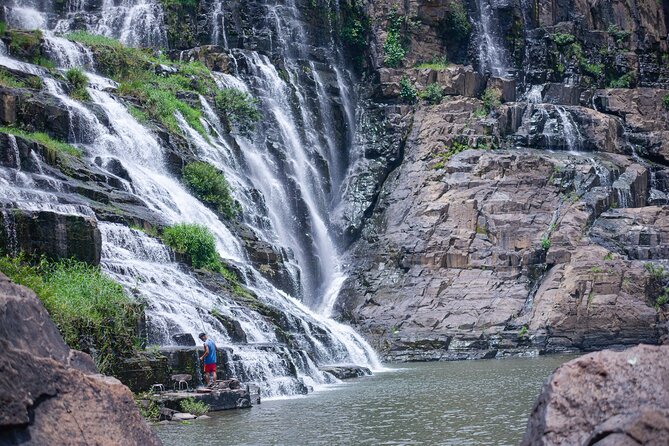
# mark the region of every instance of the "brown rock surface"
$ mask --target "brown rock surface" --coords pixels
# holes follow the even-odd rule
[[[116,379],[97,374],[91,358],[85,354],[68,348],[36,296],[25,288],[13,284],[0,273],[0,445],[134,445],[159,445],[160,441],[139,414],[129,390]]]
[[[666,445],[669,438],[669,346],[654,346],[643,345],[619,352],[608,350],[583,356],[564,364],[555,371],[543,389],[532,411],[522,445],[544,446],[555,445]]]

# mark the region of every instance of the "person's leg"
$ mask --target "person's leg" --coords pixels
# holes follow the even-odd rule
[[[209,373],[205,365],[204,378],[205,384],[208,385],[209,383]]]

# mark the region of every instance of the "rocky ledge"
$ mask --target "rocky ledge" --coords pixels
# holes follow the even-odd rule
[[[341,365],[333,365],[320,367],[319,369],[324,372],[329,373],[339,379],[349,379],[367,376],[372,374],[370,368],[363,367],[353,364],[343,364]]]
[[[35,294],[25,288],[12,283],[0,273],[0,445],[92,444],[101,445],[161,445],[160,441],[142,418],[135,405],[131,391],[116,379],[98,374],[92,359],[87,354],[69,349]]]
[[[641,345],[624,351],[616,352],[609,350],[589,354],[571,361],[558,368],[550,378],[534,406],[522,444],[538,446],[559,445],[656,445],[665,444],[669,436],[669,346],[655,346]]]

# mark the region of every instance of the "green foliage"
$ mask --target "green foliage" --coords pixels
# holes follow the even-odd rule
[[[614,256],[612,252],[608,252],[604,257],[605,262],[606,261],[610,261],[614,260]]]
[[[594,274],[602,273],[603,271],[603,269],[601,267],[597,266],[592,266],[589,271]]]
[[[439,160],[433,167],[436,169],[440,169],[444,167],[446,163],[450,160],[452,156],[471,148],[467,143],[463,143],[457,140],[452,140],[449,146],[445,146],[443,151],[439,152],[436,156]]]
[[[196,416],[200,416],[206,414],[210,410],[210,406],[205,403],[201,401],[198,401],[191,397],[192,398],[187,398],[181,401],[180,404],[181,410]]]
[[[160,0],[160,1],[164,7],[177,6],[182,6],[186,7],[193,8],[197,7],[199,3],[199,0]]]
[[[182,133],[174,114],[179,111],[190,126],[202,134],[207,134],[200,120],[201,112],[177,97],[184,92],[191,92],[201,94],[207,94],[216,89],[215,82],[208,69],[199,62],[171,62],[160,56],[155,56],[150,50],[126,47],[116,40],[80,31],[65,36],[71,40],[79,42],[91,48],[95,56],[98,68],[102,73],[120,83],[118,90],[119,94],[135,98],[143,103],[146,117],[160,122],[169,132]],[[156,74],[155,69],[156,64],[166,64],[177,68],[177,72],[163,75]]]
[[[26,84],[21,80],[16,77],[10,72],[0,68],[0,86],[8,88],[25,88]]]
[[[574,35],[568,33],[564,33],[558,32],[559,33],[554,33],[550,35],[550,39],[554,42],[559,46],[564,46],[569,45],[576,42],[576,39]]]
[[[25,257],[0,257],[0,270],[15,282],[33,289],[48,311],[51,318],[58,327],[66,342],[70,347],[92,353],[100,371],[110,373],[117,358],[130,356],[134,350],[135,328],[142,308],[127,296],[121,286],[102,273],[99,268],[73,260],[66,260],[55,262],[42,259],[36,263],[29,263]]]
[[[417,98],[417,90],[413,84],[407,76],[403,76],[400,80],[399,84],[400,88],[400,96],[402,100],[408,103],[414,103]]]
[[[662,265],[656,265],[652,263],[648,262],[644,264],[645,270],[650,274],[651,278],[655,281],[662,281],[667,278],[667,273]]]
[[[29,31],[17,30],[5,31],[10,40],[9,46],[8,46],[11,53],[18,53],[31,54],[35,57],[38,57],[39,53],[39,48],[40,42],[43,36],[40,30]]]
[[[501,91],[495,88],[487,88],[483,93],[481,97],[485,110],[489,113],[501,105],[501,98],[502,96]]]
[[[399,67],[403,62],[407,52],[403,41],[402,28],[404,23],[404,19],[394,9],[389,15],[388,19],[389,23],[387,36],[383,46],[384,52],[384,63],[390,67]]]
[[[149,393],[141,393],[134,396],[135,403],[142,417],[149,421],[155,422],[160,420],[160,408],[159,404],[151,399]]]
[[[234,88],[225,88],[216,93],[215,100],[215,104],[218,110],[225,114],[229,121],[237,127],[240,133],[248,135],[253,129],[256,122],[260,120],[262,116],[258,109],[258,101],[246,93]]]
[[[0,21],[0,36],[5,35],[7,31],[7,26],[6,22],[2,21]]]
[[[669,94],[667,94],[663,96],[662,101],[663,106],[665,110],[669,110]]]
[[[75,99],[84,100],[89,100],[90,97],[86,89],[89,81],[88,78],[83,71],[79,68],[71,68],[65,72],[65,76],[67,80],[71,87],[70,95]]]
[[[213,206],[216,210],[231,219],[238,213],[239,209],[230,192],[230,188],[223,174],[211,164],[204,162],[193,162],[186,165],[183,171],[183,177],[184,181],[199,199],[208,204]]]
[[[584,62],[580,64],[580,66],[584,73],[596,78],[598,78],[602,76],[604,72],[604,65],[600,63],[592,63]]]
[[[73,146],[63,142],[55,140],[45,133],[37,132],[27,132],[11,127],[0,127],[0,133],[6,133],[22,137],[26,139],[43,145],[48,149],[57,153],[66,154],[71,156],[80,157],[82,153],[81,150]]]
[[[472,27],[468,19],[467,12],[463,4],[460,0],[456,0],[449,3],[449,7],[445,14],[445,15],[440,24],[440,30],[443,36],[452,41],[459,43],[465,41],[471,33]]]
[[[523,325],[519,333],[518,334],[518,338],[522,338],[526,336],[528,332],[528,328],[527,325]]]
[[[549,238],[547,237],[542,237],[541,242],[540,240],[541,248],[545,251],[549,250],[551,246],[551,242]]]
[[[363,7],[355,0],[348,2],[340,2],[340,8],[342,19],[342,24],[340,34],[342,42],[352,50],[353,54],[361,54],[367,47],[367,41],[370,29],[370,24],[369,19],[365,13]]]
[[[634,83],[636,79],[636,76],[634,72],[630,72],[623,75],[616,79],[611,80],[609,83],[609,88],[630,88]]]
[[[659,295],[656,299],[655,304],[656,308],[658,308],[669,303],[669,288],[664,288],[662,294]]]
[[[426,69],[439,70],[446,69],[449,65],[448,60],[446,56],[438,57],[433,58],[430,62],[423,62],[415,64],[415,68],[422,69]]]
[[[443,97],[443,88],[437,83],[431,83],[420,93],[420,97],[426,101],[431,104],[436,104],[440,103]]]
[[[613,24],[608,26],[607,32],[613,37],[617,44],[621,44],[631,36],[631,32],[625,30],[621,30],[617,25]]]
[[[163,232],[162,239],[166,244],[174,249],[178,253],[188,255],[194,268],[203,268],[218,272],[221,270],[221,264],[220,259],[216,250],[216,244],[214,236],[205,226],[195,224],[181,223],[166,228]]]

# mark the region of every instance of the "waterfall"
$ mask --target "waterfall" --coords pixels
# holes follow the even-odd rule
[[[493,76],[500,77],[507,77],[509,74],[509,66],[507,52],[500,34],[499,24],[494,5],[495,0],[476,0],[478,10],[480,15],[480,19],[476,24],[478,35],[479,63],[481,72],[489,71]]]
[[[133,194],[161,223],[196,222],[207,226],[215,236],[217,249],[222,258],[236,268],[254,299],[281,314],[281,328],[291,333],[290,347],[277,337],[276,329],[263,315],[225,295],[212,292],[203,282],[172,258],[171,252],[157,239],[118,223],[100,221],[103,271],[123,285],[126,290],[146,302],[149,342],[165,346],[174,345],[174,334],[208,332],[221,348],[232,350],[229,367],[241,381],[258,384],[266,396],[302,393],[309,387],[328,383],[333,378],[317,370],[320,364],[355,363],[377,369],[381,367],[374,351],[356,331],[329,318],[345,276],[339,261],[339,249],[330,229],[329,212],[338,202],[338,192],[348,168],[350,144],[354,130],[355,100],[350,76],[333,44],[326,51],[328,62],[309,60],[308,33],[302,27],[299,10],[292,1],[284,5],[267,5],[268,15],[275,24],[277,49],[284,61],[281,74],[268,55],[245,49],[233,49],[228,53],[237,69],[233,74],[213,73],[219,88],[237,88],[258,98],[263,117],[253,135],[227,134],[207,98],[199,97],[206,136],[193,129],[180,114],[174,115],[194,155],[223,171],[241,208],[242,224],[279,253],[295,286],[290,292],[275,287],[252,263],[242,241],[232,227],[199,201],[170,173],[166,163],[167,149],[161,139],[134,118],[123,103],[109,91],[116,83],[93,72],[95,64],[90,51],[45,29],[44,50],[62,70],[78,66],[87,70],[89,102],[83,103],[68,96],[60,82],[40,67],[0,55],[0,65],[43,77],[46,92],[69,113],[68,141],[83,150],[84,159],[112,177],[124,193]],[[0,199],[14,207],[96,217],[92,209],[37,163],[30,173],[7,168],[0,168]],[[97,20],[87,22],[90,31],[118,38],[130,45],[162,46],[166,41],[161,7],[154,0],[103,0]],[[225,2],[214,2],[213,11],[220,27],[210,30],[227,47],[224,22]],[[68,30],[70,17],[88,7],[86,1],[68,3],[68,18],[60,18],[55,30]],[[243,339],[233,339],[220,318],[237,321]],[[127,179],[116,176],[110,166],[120,163],[127,172]]]
[[[579,152],[582,148],[582,137],[577,125],[570,114],[561,106],[557,106],[556,110],[562,129],[565,143],[569,151],[574,152]]]

